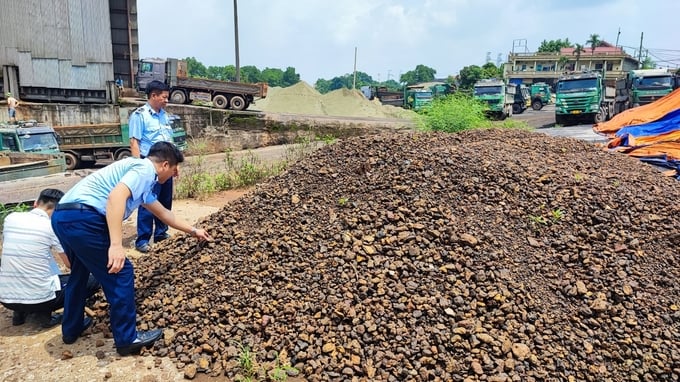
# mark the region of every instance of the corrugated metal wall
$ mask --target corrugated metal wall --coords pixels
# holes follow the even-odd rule
[[[65,89],[77,89],[100,90],[106,88],[106,83],[114,79],[109,0],[0,0],[0,66],[18,66],[20,86],[43,87]]]

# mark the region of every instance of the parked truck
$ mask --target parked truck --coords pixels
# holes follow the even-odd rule
[[[410,87],[406,87],[402,90],[390,90],[386,87],[377,87],[365,86],[361,89],[362,93],[369,99],[372,100],[377,98],[383,105],[390,105],[418,111],[431,104],[433,99],[433,91],[430,89],[421,88],[417,86]]]
[[[145,92],[147,83],[156,80],[166,83],[170,88],[170,102],[178,104],[190,103],[195,100],[211,102],[214,107],[222,109],[245,110],[258,99],[266,98],[268,88],[266,83],[259,83],[253,84],[237,82],[231,82],[207,79],[192,78],[188,77],[188,69],[185,61],[172,58],[164,59],[140,59],[136,77],[137,91]]]
[[[54,130],[48,126],[42,125],[34,121],[10,125],[0,125],[0,182],[4,182],[26,178],[60,173],[66,171],[65,157],[59,150]]]
[[[527,86],[522,84],[508,84],[508,87],[514,87],[514,91],[510,91],[514,93],[514,101],[512,107],[512,114],[520,114],[524,112],[528,108],[531,103],[530,92]]]
[[[67,126],[55,126],[54,129],[59,139],[59,145],[66,158],[66,163],[69,170],[93,166],[97,161],[110,162],[132,156],[129,141],[129,133],[127,109],[121,108],[121,123],[115,123]],[[169,115],[170,123],[173,128],[173,141],[183,151],[186,147],[186,133],[179,115]]]
[[[496,79],[483,79],[476,82],[474,86],[473,98],[487,104],[488,106],[487,114],[500,119],[505,119],[513,114],[513,105],[515,102],[515,86],[507,85],[504,81]]]
[[[530,88],[531,106],[533,110],[540,110],[546,105],[552,103],[552,97],[550,85],[546,83],[542,82],[538,82],[532,84]]]
[[[606,84],[600,72],[583,72],[564,75],[559,77],[556,87],[556,96],[555,119],[557,125],[571,125],[579,122],[592,123],[599,123],[609,119],[627,108],[630,101],[628,91],[625,80],[617,80]]]
[[[626,77],[626,85],[629,90],[630,98],[630,107],[636,107],[650,103],[672,92],[676,85],[676,80],[675,75],[665,69],[641,69],[637,70],[631,70]]]

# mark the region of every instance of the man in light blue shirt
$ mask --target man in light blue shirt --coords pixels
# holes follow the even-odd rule
[[[147,86],[147,94],[148,102],[143,106],[138,108],[130,115],[128,123],[129,127],[130,144],[132,156],[139,158],[147,157],[150,147],[156,142],[173,142],[173,131],[169,121],[168,115],[164,109],[167,104],[169,95],[169,88],[165,83],[158,81],[151,81]],[[138,209],[137,222],[137,235],[135,246],[138,251],[146,254],[150,249],[150,241],[153,236],[155,243],[169,238],[168,226],[142,206]],[[157,185],[159,189],[155,192],[158,200],[166,209],[171,210],[173,195],[173,181],[171,177],[167,182]]]
[[[52,219],[52,226],[66,253],[71,264],[71,277],[65,289],[64,317],[62,324],[62,341],[67,344],[74,343],[86,328],[82,318],[85,304],[84,286],[89,272],[100,282],[110,308],[110,322],[117,352],[121,355],[136,353],[143,347],[152,345],[162,334],[162,330],[136,331],[136,310],[134,294],[134,273],[132,264],[126,257],[123,245],[122,222],[141,205],[162,221],[176,229],[191,234],[201,240],[213,240],[205,230],[195,228],[183,221],[176,219],[172,213],[161,205],[153,191],[156,183],[162,184],[177,175],[179,163],[183,162],[184,157],[177,147],[167,142],[158,142],[151,146],[145,159],[131,157],[113,163],[83,179],[67,192],[56,207]]]

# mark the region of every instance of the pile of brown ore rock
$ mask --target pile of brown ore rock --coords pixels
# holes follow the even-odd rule
[[[165,329],[165,337],[150,350],[152,355],[172,357],[178,367],[232,379],[239,373],[238,358],[246,346],[256,353],[258,362],[289,364],[297,369],[288,371],[295,380],[326,381],[672,381],[680,379],[680,207],[677,182],[652,167],[621,154],[610,153],[585,142],[519,130],[489,129],[450,134],[430,133],[385,134],[346,139],[324,147],[201,222],[216,239],[208,244],[180,234],[135,264],[140,327]]]

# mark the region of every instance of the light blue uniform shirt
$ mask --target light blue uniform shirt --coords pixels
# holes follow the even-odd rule
[[[129,129],[129,137],[139,140],[140,155],[147,156],[150,148],[153,144],[162,141],[173,143],[173,131],[169,121],[167,113],[162,109],[157,114],[148,103],[143,106],[136,109],[130,116],[128,121]]]
[[[59,203],[82,203],[92,207],[102,214],[106,215],[106,206],[109,195],[116,185],[122,182],[131,190],[131,198],[127,199],[125,210],[124,219],[128,218],[140,205],[154,202],[158,197],[152,192],[157,180],[157,176],[154,165],[149,158],[141,159],[130,157],[110,164],[80,181],[63,196]]]

